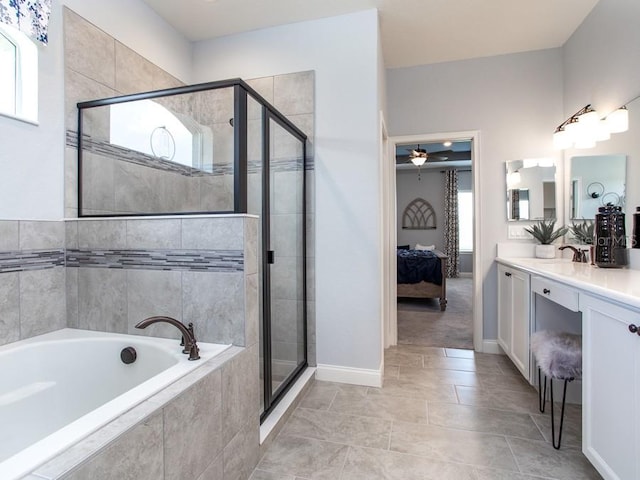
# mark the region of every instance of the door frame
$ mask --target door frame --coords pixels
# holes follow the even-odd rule
[[[473,329],[473,339],[474,351],[483,352],[483,306],[482,301],[481,258],[482,239],[481,230],[481,204],[479,167],[480,163],[480,131],[476,130],[466,131],[421,134],[389,137],[389,151],[384,160],[388,174],[385,176],[391,199],[387,204],[391,210],[386,228],[390,239],[391,235],[395,239],[387,250],[387,260],[392,267],[391,274],[393,281],[389,280],[390,286],[386,291],[387,301],[397,310],[396,283],[395,278],[397,265],[396,248],[397,222],[397,211],[396,207],[397,191],[395,168],[395,152],[397,144],[414,143],[428,143],[443,140],[454,140],[472,139],[472,193],[474,201],[473,236],[473,285],[472,289]],[[389,317],[389,325],[385,332],[385,346],[392,345],[397,345],[397,314]]]

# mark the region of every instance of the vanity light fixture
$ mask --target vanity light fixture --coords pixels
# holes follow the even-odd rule
[[[618,133],[627,131],[629,126],[628,111],[626,105],[615,110],[604,118],[601,118],[597,111],[589,104],[584,107],[572,115],[557,127],[553,135],[553,141],[555,149],[564,149],[574,147],[580,149],[593,148],[597,141],[602,141],[610,139],[611,133]]]
[[[443,141],[443,146],[448,148],[452,146],[452,142],[450,141],[445,141],[444,143]]]

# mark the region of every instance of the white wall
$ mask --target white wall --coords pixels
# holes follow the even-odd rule
[[[378,19],[375,9],[352,14],[277,27],[200,42],[194,45],[194,81],[201,82],[234,77],[253,78],[315,69],[316,86],[315,177],[316,231],[316,281],[317,363],[321,364],[377,370],[381,361],[380,261],[381,235],[379,204],[379,129],[378,112],[380,108],[379,84]]]
[[[52,5],[48,46],[39,46],[39,122],[37,126],[0,116],[0,219],[59,219],[63,217],[64,187],[64,71],[62,24],[62,4],[67,5],[130,47],[182,80],[188,82],[191,67],[190,44],[165,23],[140,0],[53,0]]]
[[[444,251],[444,226],[445,216],[444,199],[445,193],[444,176],[439,169],[422,169],[420,181],[418,178],[418,170],[411,168],[396,171],[397,223],[397,242],[399,246],[409,244],[413,249],[416,243],[427,245],[435,244],[439,250]],[[430,203],[436,213],[436,230],[407,230],[402,228],[403,214],[405,208],[416,198],[421,198]]]
[[[589,102],[603,115],[640,95],[640,27],[640,3],[636,0],[601,0],[564,46],[564,76],[565,118]],[[618,154],[625,154],[627,158],[627,177],[626,189],[627,233],[631,234],[632,214],[640,203],[640,186],[635,180],[640,178],[640,98],[628,104],[631,127],[628,132],[613,134],[609,141],[599,142],[595,148],[587,150],[565,150],[565,165],[572,156]],[[568,168],[566,168],[565,185],[569,184]],[[631,255],[639,252],[635,249]]]
[[[480,256],[481,270],[476,272],[483,284],[483,308],[484,338],[491,339],[496,338],[496,274],[494,264],[496,243],[508,240],[505,201],[505,161],[527,158],[558,157],[552,146],[551,135],[556,125],[562,121],[562,61],[560,48],[524,53],[406,68],[388,70],[389,135],[411,135],[457,131],[480,130],[480,159],[474,166],[474,174],[480,176],[480,191],[476,192],[481,203],[480,231],[482,250],[475,253]]]

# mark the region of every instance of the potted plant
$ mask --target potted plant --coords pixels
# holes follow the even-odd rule
[[[555,248],[552,244],[555,240],[565,235],[568,231],[567,227],[563,226],[556,229],[555,226],[556,220],[541,220],[529,228],[525,228],[526,231],[534,237],[540,244],[535,246],[535,254],[537,258],[555,258]]]
[[[572,235],[575,239],[580,245],[592,245],[594,241],[594,222],[583,219],[582,223],[572,223],[570,230]]]

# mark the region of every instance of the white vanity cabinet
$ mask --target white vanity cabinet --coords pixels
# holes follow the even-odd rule
[[[517,270],[498,263],[498,342],[500,346],[524,376],[529,379],[529,365],[530,303],[530,274]]]
[[[635,330],[640,327],[640,311],[626,308],[587,294],[580,294],[580,307],[583,323],[583,452],[605,479],[625,480],[630,479],[640,479],[640,337]]]

